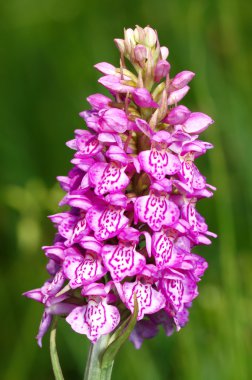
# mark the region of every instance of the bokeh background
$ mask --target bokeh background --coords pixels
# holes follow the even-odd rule
[[[98,0],[10,0],[1,2],[1,44],[0,53],[1,97],[0,101],[1,133],[1,202],[0,223],[3,234],[1,240],[0,294],[1,306],[1,380],[53,380],[50,363],[48,335],[44,338],[43,349],[38,348],[35,339],[42,311],[41,305],[21,297],[22,292],[40,286],[47,277],[44,267],[46,261],[39,246],[51,244],[54,231],[46,216],[59,211],[57,206],[62,194],[55,180],[56,175],[65,175],[70,168],[69,160],[72,154],[64,142],[72,138],[74,129],[84,127],[78,113],[87,107],[85,97],[98,91],[107,92],[96,83],[99,75],[93,68],[94,63],[108,61],[117,65],[119,56],[113,42],[114,37],[122,37],[124,27],[144,26],[148,24],[158,30],[161,44],[169,46],[172,75],[185,68],[197,72],[184,103],[193,110],[199,110],[212,116],[216,123],[202,136],[216,147],[198,161],[201,170],[218,189],[213,199],[201,201],[200,210],[207,218],[211,230],[217,232],[219,237],[211,247],[202,247],[197,251],[209,260],[209,268],[200,286],[200,296],[193,304],[189,326],[168,339],[161,331],[156,339],[145,342],[141,350],[136,351],[129,341],[123,348],[116,359],[113,379],[156,380],[248,380],[252,378],[252,247],[252,185],[251,155],[252,127],[251,123],[252,51],[251,47],[252,27],[252,8],[249,0],[183,0],[179,1],[149,0],[128,1]],[[59,354],[66,380],[81,379],[86,359],[88,346],[85,338],[71,331],[70,327],[63,321],[59,324],[58,339]]]

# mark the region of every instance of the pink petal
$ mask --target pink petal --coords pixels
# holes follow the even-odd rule
[[[163,293],[167,299],[169,303],[171,308],[177,312],[182,310],[183,309],[184,301],[183,299],[184,289],[183,281],[179,279],[164,279],[162,282],[162,287]]]
[[[125,299],[126,305],[133,313],[134,307],[134,295],[135,293],[138,303],[139,310],[137,319],[140,320],[144,317],[145,314],[152,314],[157,312],[165,306],[165,299],[163,295],[159,292],[154,289],[151,284],[148,283],[144,284],[139,281],[132,282],[134,283],[126,282],[123,285],[123,291]]]
[[[147,51],[146,47],[140,44],[138,44],[134,49],[134,55],[136,60],[141,63],[143,61],[147,58]]]
[[[90,236],[85,236],[81,241],[79,244],[85,249],[90,250],[97,253],[100,253],[102,247],[101,243],[97,241],[94,237]]]
[[[43,293],[42,293],[40,288],[36,288],[38,289],[31,290],[24,293],[22,294],[28,298],[30,298],[36,301],[41,302],[43,301],[43,297],[44,297]]]
[[[120,162],[124,164],[127,164],[129,160],[129,158],[128,156],[123,149],[118,146],[114,145],[111,145],[108,150],[107,149],[106,155],[111,161],[115,161]]]
[[[196,74],[190,71],[182,71],[175,76],[172,81],[172,86],[176,88],[176,89],[180,89],[187,85],[193,78],[195,75]]]
[[[193,187],[192,187],[194,172],[194,166],[192,162],[190,161],[183,161],[181,165],[181,169],[179,173],[178,174],[179,179],[185,183],[192,192]]]
[[[132,227],[125,227],[118,235],[118,239],[124,241],[128,242],[132,242],[136,244],[140,241],[139,240],[140,232],[136,229]]]
[[[70,206],[78,208],[85,211],[91,207],[92,207],[92,203],[91,202],[85,195],[81,194],[77,194],[73,192],[72,194],[68,194],[63,200],[63,202],[60,202],[60,206],[66,204],[67,204]]]
[[[206,184],[206,179],[199,171],[197,167],[193,164],[194,170],[193,182],[192,185],[194,189],[200,190],[205,188]]]
[[[109,103],[111,103],[111,99],[101,94],[97,93],[98,94],[94,94],[87,97],[87,100],[92,107],[94,109],[98,110],[109,107]]]
[[[129,93],[133,92],[135,87],[130,86],[122,83],[121,82],[120,78],[114,75],[106,75],[102,77],[97,81],[100,83],[105,87],[112,91],[123,93]]]
[[[84,119],[88,127],[92,129],[97,132],[100,130],[99,119],[99,115],[96,111],[90,110],[86,111],[83,111],[79,113],[79,116]]]
[[[60,269],[55,275],[52,280],[46,281],[44,285],[41,288],[42,293],[45,295],[45,298],[43,302],[46,302],[47,297],[56,295],[62,288],[65,281],[65,277],[62,271],[62,269]]]
[[[186,86],[178,90],[174,91],[169,95],[167,103],[169,104],[167,105],[172,105],[177,103],[181,100],[182,100],[189,90],[191,88],[188,86]]]
[[[163,231],[153,233],[152,242],[152,248],[153,254],[155,258],[156,266],[161,269],[162,269],[174,266],[177,267],[182,263],[185,253],[181,250],[176,249],[174,242],[174,237],[168,235],[170,234]]]
[[[76,288],[93,282],[99,279],[108,271],[103,267],[101,259],[92,254],[92,255],[87,253],[84,258],[77,250],[76,248],[75,252],[68,254],[65,259],[63,265],[63,269],[64,273],[68,279],[70,279],[69,283],[72,288]]]
[[[113,193],[111,194],[107,194],[105,197],[106,202],[110,204],[110,205],[117,206],[121,207],[125,209],[127,208],[128,198],[122,193]]]
[[[68,316],[65,320],[72,326],[73,330],[81,334],[86,334],[89,339],[94,343],[99,339],[101,335],[105,335],[109,333],[114,330],[120,321],[120,315],[118,309],[114,306],[106,304],[106,300],[104,299],[99,302],[98,299],[91,298],[86,306],[78,307],[73,310]]]
[[[114,193],[120,191],[124,189],[128,186],[129,182],[130,181],[128,177],[125,173],[125,167],[121,167],[121,165],[114,162],[108,164],[104,163],[96,163],[90,168],[89,172],[89,176],[90,180],[95,186],[95,193],[98,195],[102,195],[108,193]]]
[[[155,68],[154,74],[154,78],[155,82],[159,82],[162,78],[166,77],[170,70],[170,63],[165,60],[159,60]]]
[[[112,65],[106,62],[100,62],[102,63],[98,63],[94,65],[95,68],[104,74],[111,75],[112,75],[116,74],[116,70],[115,66]]]
[[[110,108],[104,112],[102,117],[103,121],[102,120],[102,125],[105,124],[107,128],[118,133],[123,133],[127,130],[128,126],[128,120],[126,114],[123,110],[116,108]],[[104,132],[108,132],[110,130],[104,130]]]
[[[71,238],[70,239],[69,244],[71,245],[73,244],[81,241],[83,237],[87,235],[89,231],[89,229],[88,229],[85,216],[81,217],[80,217],[75,225],[74,225]]]
[[[172,255],[173,249],[174,239],[173,239],[169,237],[162,231],[163,232],[157,232],[153,234],[152,243],[153,241],[153,253],[155,258],[156,266],[161,269],[169,265],[172,260]]]
[[[139,273],[144,266],[146,262],[144,256],[137,252],[134,247],[130,244],[119,243],[119,245],[105,245],[102,250],[103,261],[106,267],[109,271],[114,281],[120,281],[124,278],[128,276],[133,276]]]
[[[49,258],[52,259],[57,262],[62,262],[60,261],[64,260],[66,254],[65,252],[66,248],[63,243],[57,242],[59,243],[55,243],[55,245],[51,246],[44,246],[41,248],[45,251],[45,255]]]
[[[139,153],[138,158],[141,166],[144,171],[151,175],[157,180],[161,180],[167,175],[172,175],[176,173],[180,170],[181,165],[179,159],[173,154],[169,153],[165,150],[158,150],[154,148],[153,149],[145,151]]]
[[[158,106],[159,105],[155,102],[154,102],[150,93],[146,88],[136,88],[132,94],[134,102],[139,106],[145,108],[150,107],[157,108]]]
[[[146,222],[152,230],[156,231],[160,230],[162,226],[168,226],[174,223],[178,220],[179,216],[179,210],[177,206],[172,202],[168,200],[166,196],[152,194],[144,196],[138,198],[135,203],[135,210],[136,214],[142,222]]]
[[[199,112],[194,112],[193,114],[192,112],[188,119],[184,122],[184,131],[188,133],[199,133],[203,131],[208,128],[208,126],[212,124],[214,121],[207,115],[203,113]]]
[[[89,226],[93,229],[95,233],[95,237],[99,240],[105,240],[111,238],[115,236],[128,224],[129,220],[128,218],[124,216],[124,209],[117,207],[113,206],[109,206],[104,209],[99,209],[94,207],[89,209],[86,216]]]
[[[49,328],[51,324],[52,320],[52,315],[44,311],[39,328],[38,334],[37,334],[36,338],[39,346],[42,347],[42,339],[45,334]]]
[[[86,157],[94,156],[101,151],[103,147],[100,143],[97,138],[87,131],[82,131],[84,132],[81,136],[76,139],[76,143],[77,149],[81,152],[83,157],[88,156]]]
[[[154,133],[150,126],[149,125],[145,120],[141,119],[138,119],[138,117],[135,121],[137,128],[146,135],[150,138]]]
[[[191,112],[190,111],[188,108],[182,105],[180,105],[171,109],[168,115],[163,121],[164,122],[173,125],[181,124],[185,122],[188,118],[189,117]]]

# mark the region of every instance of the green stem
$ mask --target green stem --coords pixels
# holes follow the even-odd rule
[[[101,368],[101,357],[108,345],[108,340],[109,342],[110,336],[108,335],[104,335],[96,342],[98,343],[92,344],[90,346],[89,353],[86,367],[85,371],[84,380],[110,380],[111,378],[113,365],[113,361],[105,368]]]
[[[50,353],[51,359],[54,375],[56,380],[64,380],[63,374],[61,368],[59,361],[59,360],[56,347],[56,336],[57,320],[58,319],[54,318],[52,325],[50,337]]]

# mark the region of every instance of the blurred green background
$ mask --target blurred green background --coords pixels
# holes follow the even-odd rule
[[[193,110],[210,114],[216,122],[202,137],[215,145],[215,149],[199,160],[200,169],[219,190],[213,199],[203,201],[198,208],[207,218],[211,230],[217,232],[219,237],[211,247],[202,247],[197,251],[209,260],[209,268],[200,286],[200,297],[194,302],[188,326],[168,339],[161,331],[156,339],[145,342],[141,350],[136,351],[130,342],[123,347],[116,360],[113,379],[158,380],[243,380],[252,378],[252,275],[251,235],[252,217],[251,123],[252,51],[251,47],[252,27],[252,9],[250,1],[226,0],[199,1],[195,0],[168,1],[156,0],[98,1],[68,0],[5,0],[0,4],[1,18],[1,98],[0,102],[1,128],[1,205],[0,222],[3,233],[1,241],[2,250],[0,275],[1,313],[1,380],[46,380],[53,379],[50,363],[48,335],[44,340],[43,348],[39,349],[34,340],[42,312],[41,305],[21,297],[21,292],[40,286],[47,277],[44,267],[46,261],[39,246],[51,244],[54,231],[46,215],[59,211],[57,204],[62,194],[55,180],[56,175],[65,175],[70,168],[69,160],[72,154],[64,142],[72,138],[74,129],[84,127],[78,113],[88,107],[85,98],[90,94],[99,91],[106,93],[97,83],[99,75],[93,68],[94,63],[107,61],[117,65],[119,56],[113,42],[114,37],[122,37],[124,27],[144,26],[148,24],[158,30],[161,44],[169,46],[173,75],[184,68],[197,72],[184,103]],[[66,379],[81,379],[88,349],[86,338],[75,333],[62,321],[59,326],[58,339],[59,353]]]

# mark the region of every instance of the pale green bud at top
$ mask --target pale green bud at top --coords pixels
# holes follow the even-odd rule
[[[123,39],[114,39],[114,41],[117,47],[120,52],[120,53],[124,55],[125,53],[125,44]]]
[[[153,29],[149,27],[145,27],[144,29],[145,35],[145,44],[149,47],[151,48],[154,47],[157,41],[157,37],[156,33]]]
[[[166,60],[169,54],[169,51],[167,47],[163,46],[160,48],[160,50],[162,59],[165,60]]]
[[[131,54],[132,50],[136,45],[136,42],[134,36],[134,31],[130,28],[126,30],[125,31],[125,36],[124,34],[125,40],[125,46],[128,53]]]
[[[134,31],[134,35],[136,43],[143,44],[144,44],[145,38],[145,34],[144,29],[138,26],[137,25]]]

